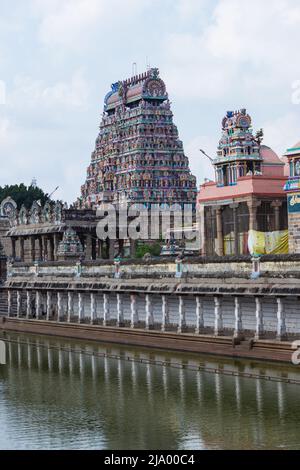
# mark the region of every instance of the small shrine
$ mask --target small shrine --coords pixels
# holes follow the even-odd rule
[[[262,144],[264,131],[260,130],[254,134],[252,126],[252,119],[245,108],[238,111],[228,111],[222,121],[222,133],[217,150],[216,158],[212,161],[215,171],[215,181],[209,181],[202,185],[198,197],[198,207],[202,220],[201,234],[202,238],[202,255],[234,255],[249,254],[248,243],[249,231],[272,232],[279,232],[287,229],[287,218],[286,199],[283,187],[286,181],[285,170],[285,164],[271,148]]]
[[[82,257],[84,254],[84,250],[79,238],[77,234],[72,228],[68,228],[64,233],[62,241],[59,243],[57,252],[58,260],[64,260],[78,258]]]

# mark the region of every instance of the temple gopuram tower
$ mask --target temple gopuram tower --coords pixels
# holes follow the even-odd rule
[[[173,122],[173,117],[165,85],[159,76],[159,69],[153,68],[143,74],[113,84],[110,92],[106,95],[104,111],[96,144],[87,173],[86,181],[82,188],[81,205],[88,208],[97,206],[103,202],[116,204],[123,200],[127,200],[129,204],[139,203],[148,208],[154,203],[158,204],[191,203],[195,206],[197,193],[196,179],[190,172],[188,158],[184,155],[183,145],[178,136],[178,131]]]

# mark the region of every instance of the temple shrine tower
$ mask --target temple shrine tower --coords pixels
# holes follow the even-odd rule
[[[248,254],[248,234],[250,230],[269,232],[287,229],[286,200],[283,187],[286,181],[285,170],[285,164],[272,149],[262,143],[263,132],[259,131],[254,135],[252,127],[252,120],[245,108],[238,111],[228,111],[222,122],[222,134],[217,151],[216,157],[213,161],[216,177],[215,181],[208,182],[201,186],[198,198],[198,205],[203,221],[202,226],[203,254],[212,255],[233,255]]]
[[[129,204],[139,203],[148,208],[154,203],[158,204],[191,203],[195,205],[197,196],[196,179],[190,172],[188,159],[185,155],[182,142],[179,140],[177,127],[173,124],[173,117],[165,85],[159,76],[159,70],[154,68],[144,73],[121,82],[114,83],[110,92],[106,95],[104,111],[96,144],[87,173],[86,181],[82,188],[81,206],[89,207],[96,207],[103,202],[108,202],[116,204],[123,200],[127,200]]]

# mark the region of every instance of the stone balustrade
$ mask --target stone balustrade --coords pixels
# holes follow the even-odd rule
[[[231,336],[237,339],[243,339],[244,335],[259,339],[269,337],[276,338],[281,341],[287,339],[287,335],[300,335],[300,309],[297,298],[281,296],[244,296],[238,295],[226,296],[210,294],[204,295],[143,293],[127,292],[117,293],[97,290],[89,292],[81,290],[49,290],[45,289],[26,290],[8,289],[8,317],[33,319],[37,321],[46,320],[56,322],[97,324],[97,325],[134,328],[149,330],[154,329],[162,332],[175,331],[179,334],[189,333],[200,334],[208,334],[214,336]],[[16,305],[15,311],[11,306]]]

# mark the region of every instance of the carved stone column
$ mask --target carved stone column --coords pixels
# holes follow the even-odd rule
[[[54,246],[53,235],[49,236],[47,243],[48,245],[48,260],[50,261],[54,261]]]
[[[277,301],[277,338],[280,342],[281,341],[285,340],[287,337],[286,322],[286,318],[284,306],[284,299],[278,296]]]
[[[54,247],[53,245],[54,252],[53,256],[54,260],[57,260],[57,253],[59,242],[59,238],[58,234],[54,233],[56,234],[53,234],[53,241]]]
[[[68,304],[67,313],[68,311],[67,320],[69,324],[71,322],[71,318],[73,313],[74,305],[73,292],[68,292]]]
[[[167,295],[162,295],[162,320],[161,331],[164,332],[166,331],[166,328],[169,323],[169,312],[168,299]]]
[[[82,293],[78,293],[78,323],[81,323],[83,321],[84,315],[84,298]]]
[[[214,332],[215,336],[221,336],[223,332],[223,322],[222,303],[222,299],[219,297],[214,297],[215,309],[215,328]]]
[[[124,317],[123,298],[123,294],[117,294],[117,326],[120,327],[124,326]]]
[[[48,260],[48,241],[47,236],[43,235],[42,237],[43,253],[43,258],[45,261]]]
[[[107,326],[107,324],[110,319],[110,309],[109,298],[109,294],[105,293],[103,295],[103,326]]]
[[[85,255],[87,260],[91,260],[92,258],[92,238],[91,234],[87,234],[86,237],[85,251]]]
[[[11,239],[11,255],[14,260],[16,257],[16,240],[13,236]]]
[[[12,291],[10,290],[7,291],[8,297],[8,317],[12,317]]]
[[[21,314],[22,304],[21,291],[17,291],[17,318],[20,318]]]
[[[221,207],[217,207],[216,210],[216,219],[217,239],[217,255],[220,256],[224,256],[224,244],[223,235],[222,216],[222,209]]]
[[[41,293],[42,292],[38,291],[36,293],[36,318],[38,321],[41,317]]]
[[[51,307],[52,295],[51,291],[47,291],[47,318],[46,316],[47,321],[49,321],[51,316]]]
[[[57,295],[57,321],[59,322],[63,321],[63,294],[60,292],[58,292]]]
[[[35,236],[31,236],[30,239],[30,254],[31,260],[33,263],[36,259],[35,246]]]
[[[152,298],[150,294],[147,294],[146,297],[146,329],[148,330],[152,327],[154,326],[154,316],[153,309]]]
[[[275,231],[279,231],[280,229],[280,209],[282,206],[282,201],[277,200],[272,202],[271,207],[274,208],[274,219]]]
[[[20,237],[20,257],[21,261],[24,261],[25,259],[25,246],[24,237]]]
[[[255,298],[256,306],[256,329],[255,338],[256,340],[261,339],[264,335],[264,320],[261,302],[261,299],[258,297]]]
[[[130,299],[131,297],[131,328],[135,328],[138,324],[139,320],[138,315],[137,302],[137,298],[136,294],[131,294]]]
[[[260,205],[261,205],[261,201],[257,201],[256,199],[251,199],[251,200],[247,202],[248,207],[249,211],[249,230],[256,230],[258,229],[257,214],[257,210]]]
[[[178,333],[182,333],[184,330],[186,326],[186,320],[185,309],[184,298],[183,296],[179,296],[179,320],[178,329]]]
[[[239,297],[235,297],[235,321],[234,338],[240,338],[242,335],[242,329],[243,331],[242,322],[242,314],[241,310],[240,301]]]
[[[39,259],[42,260],[43,260],[43,241],[41,236],[38,237],[39,251]]]
[[[195,333],[197,334],[201,333],[200,332],[204,327],[204,314],[202,298],[198,296],[196,298],[196,326]]]
[[[26,296],[26,307],[27,305],[26,314],[26,318],[29,319],[32,315],[31,296],[31,292],[29,291],[27,291]]]
[[[90,322],[91,324],[95,324],[96,318],[96,297],[95,293],[91,293],[90,295],[91,311],[91,317]]]
[[[240,204],[237,203],[230,205],[230,207],[233,211],[233,215],[234,235],[234,253],[237,257],[239,254],[239,233],[238,220],[237,213],[239,205]]]

